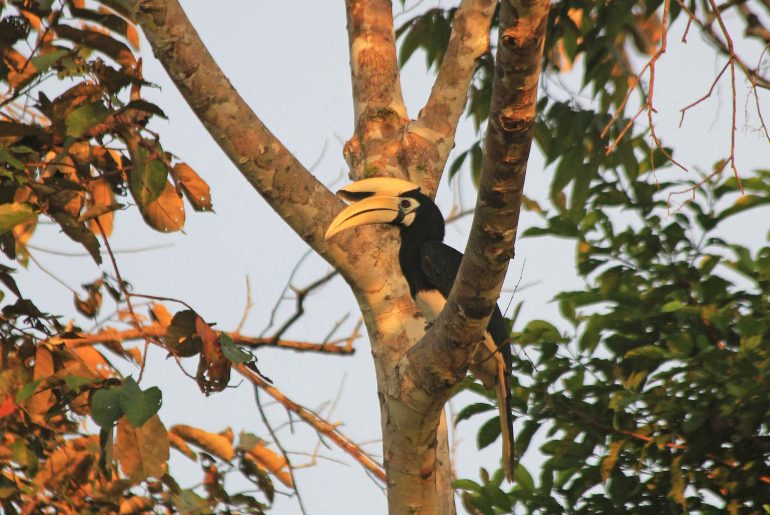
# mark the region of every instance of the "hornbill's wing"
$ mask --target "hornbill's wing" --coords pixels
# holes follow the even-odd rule
[[[432,285],[440,291],[444,298],[448,298],[459,269],[463,254],[451,247],[441,242],[430,241],[423,245],[421,251],[421,266],[424,273]],[[509,333],[498,306],[496,304],[487,329],[495,343],[504,357],[509,370],[511,361],[510,347],[508,343]]]
[[[508,480],[512,482],[515,467],[514,456],[513,420],[509,381],[512,369],[512,358],[508,331],[503,316],[496,304],[487,329],[492,341],[485,339],[485,345],[479,345],[472,359],[469,369],[489,388],[495,387],[503,444],[503,469]],[[442,295],[445,299],[449,297],[450,291],[458,273],[463,255],[459,251],[440,242],[426,242],[421,249],[421,268],[428,280]]]

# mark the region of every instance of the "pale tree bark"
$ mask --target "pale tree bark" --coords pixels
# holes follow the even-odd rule
[[[128,0],[154,51],[194,112],[244,177],[302,239],[340,271],[357,297],[369,334],[381,407],[384,453],[390,513],[455,513],[443,407],[454,385],[466,372],[470,355],[484,329],[511,257],[531,132],[547,2],[521,4],[504,2],[490,128],[487,138],[480,202],[460,280],[445,311],[424,339],[426,324],[410,296],[398,263],[398,231],[385,227],[364,227],[341,234],[328,244],[322,238],[328,224],[343,204],[318,182],[265,127],[222,74],[176,0]],[[454,133],[464,108],[476,60],[488,50],[489,26],[496,2],[492,0],[463,0],[454,19],[450,42],[428,102],[416,120],[409,120],[402,98],[393,27],[392,6],[389,0],[346,0],[355,122],[355,132],[343,149],[353,180],[377,175],[406,178],[421,185],[426,193],[433,196],[454,141]]]
[[[513,255],[524,182],[536,112],[536,98],[549,4],[547,0],[526,2],[503,0],[500,13],[500,33],[493,84],[489,126],[487,130],[479,193],[471,232],[459,274],[444,310],[423,339],[410,349],[398,365],[388,385],[388,404],[398,427],[399,451],[404,453],[403,463],[419,463],[421,471],[431,470],[435,454],[430,444],[443,406],[451,395],[452,389],[466,374],[472,354],[482,337],[503,283],[508,264]],[[397,470],[389,470],[391,513],[438,513],[434,499],[429,497],[430,489],[415,490],[415,466]],[[408,454],[413,461],[405,461]]]

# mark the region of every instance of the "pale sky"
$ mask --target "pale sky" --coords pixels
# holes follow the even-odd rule
[[[135,208],[119,213],[111,242],[114,250],[158,246],[149,252],[117,254],[120,270],[137,292],[183,299],[219,329],[233,330],[241,319],[246,298],[245,278],[250,276],[253,307],[242,333],[253,335],[261,333],[293,267],[307,248],[243,179],[204,130],[144,43],[144,78],[161,86],[159,90],[145,89],[142,94],[162,107],[170,121],[154,120],[152,129],[159,132],[165,149],[189,164],[211,185],[215,214],[188,213],[184,234],[164,235],[145,227]],[[321,181],[335,188],[348,181],[341,150],[353,128],[344,2],[190,1],[182,2],[186,12],[228,77],[260,118],[307,167],[322,157],[314,171]],[[693,27],[686,46],[680,43],[683,23],[673,27],[668,52],[658,65],[656,98],[658,133],[683,162],[706,169],[728,150],[729,83],[722,79],[715,98],[689,114],[682,129],[677,129],[680,109],[705,93],[725,58],[714,58]],[[333,400],[345,382],[330,421],[343,423],[341,431],[380,457],[379,409],[376,398],[374,373],[366,338],[359,338],[353,358],[259,350],[259,368],[292,399],[313,409]],[[160,414],[166,426],[181,422],[217,432],[231,426],[236,433],[245,429],[269,440],[254,405],[252,389],[234,373],[230,389],[206,399],[162,352],[152,352],[142,387],[160,386],[165,398]],[[296,472],[301,494],[310,514],[357,513],[386,513],[385,495],[356,462],[333,448],[321,448],[323,459]],[[548,302],[558,290],[578,286],[570,241],[541,238],[520,240],[505,286],[510,289],[518,281],[525,259],[522,284],[530,286],[516,297],[526,302],[520,321],[541,318],[557,321],[556,306]],[[345,335],[359,316],[348,286],[339,277],[307,301],[307,314],[285,337],[319,342],[345,313],[351,314],[340,335]],[[71,293],[30,264],[31,273],[20,276],[19,286],[41,309],[68,316],[74,313]],[[476,449],[476,428],[489,417],[480,416],[459,426],[457,464],[460,477],[476,478],[479,465],[494,469],[499,459],[499,442],[479,453]],[[36,258],[74,288],[101,275],[90,258],[68,258],[33,251]],[[405,99],[412,117],[425,102],[432,82],[418,54],[404,71],[402,79]],[[768,142],[739,121],[738,164],[744,173],[770,161]],[[287,450],[311,453],[316,446],[316,434],[298,421],[293,430],[283,425],[278,434]],[[543,171],[542,156],[532,151],[525,193],[541,202],[545,199],[551,170]],[[31,244],[69,252],[82,250],[51,226],[40,227]],[[465,179],[450,190],[444,181],[437,200],[446,215],[459,191],[468,206],[475,192]],[[320,257],[310,256],[297,275],[295,285],[304,286],[331,269]],[[748,224],[735,222],[734,232],[747,243],[764,237],[770,224],[767,218]],[[184,487],[199,481],[198,467],[177,453],[173,473]],[[470,221],[469,217],[449,228],[447,242],[462,250]],[[472,125],[467,121],[460,129],[455,152],[463,152],[474,140]],[[273,514],[299,513],[295,501],[278,494]],[[284,411],[275,405],[267,410],[276,427],[285,421]],[[519,230],[540,222],[536,216],[523,212]],[[534,444],[524,463],[536,472]],[[289,301],[278,317],[279,323],[294,307]],[[751,46],[748,62],[755,63],[760,53]],[[669,167],[659,173],[664,177],[682,173]],[[739,78],[739,93],[743,99],[748,88]],[[293,455],[295,465],[309,461],[308,457]],[[504,292],[499,304],[504,308],[511,295]],[[194,375],[196,362],[189,362],[185,369]],[[113,306],[107,305],[100,316],[108,315]],[[93,324],[77,319],[84,329]],[[742,121],[745,104],[739,101]],[[182,308],[167,303],[172,312]],[[137,369],[122,367],[128,375]],[[548,90],[557,95],[554,83]]]

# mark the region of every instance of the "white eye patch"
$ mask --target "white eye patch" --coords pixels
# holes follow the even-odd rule
[[[404,216],[402,221],[401,224],[408,227],[412,224],[415,218],[416,214],[417,213],[413,211],[411,212],[410,212]]]

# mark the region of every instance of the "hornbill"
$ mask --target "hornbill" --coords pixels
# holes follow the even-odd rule
[[[337,196],[350,203],[331,223],[325,235],[326,240],[344,230],[367,224],[391,224],[400,227],[399,263],[413,298],[427,320],[433,322],[443,309],[457,275],[463,254],[442,242],[445,234],[445,222],[440,210],[432,200],[421,192],[418,185],[404,180],[391,178],[371,178],[355,182],[338,191]],[[469,368],[485,386],[496,390],[503,443],[503,468],[508,481],[512,480],[514,467],[512,418],[509,382],[512,361],[509,336],[500,310],[496,305],[485,334],[484,345],[478,345]]]

